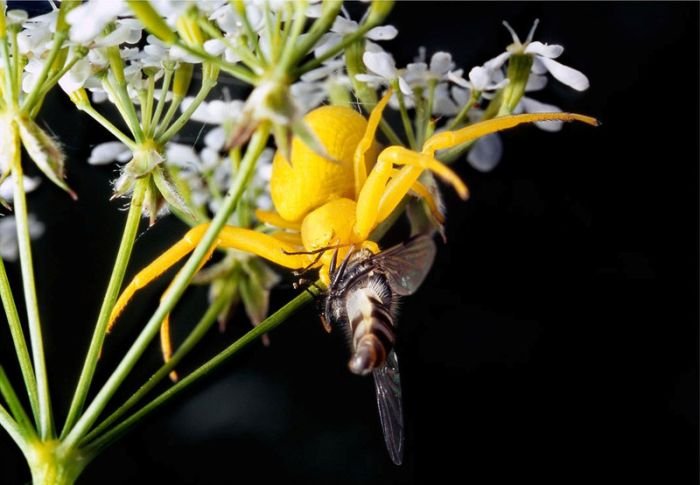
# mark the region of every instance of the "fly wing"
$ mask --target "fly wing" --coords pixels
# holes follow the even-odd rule
[[[422,283],[427,275],[433,263],[436,252],[436,247],[431,236],[422,235],[415,237],[404,243],[393,247],[379,253],[374,257],[376,266],[385,274],[392,289],[398,295],[405,296],[414,293]]]
[[[384,366],[373,371],[374,380],[380,420],[385,440],[386,446],[392,461],[396,465],[402,464],[404,435],[403,428],[403,417],[401,401],[401,389],[398,362],[395,352],[391,351]]]

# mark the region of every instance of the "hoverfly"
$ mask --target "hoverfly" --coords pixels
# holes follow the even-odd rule
[[[436,250],[433,240],[428,235],[421,235],[374,255],[367,249],[351,250],[337,267],[337,250],[330,263],[330,283],[326,297],[322,320],[327,331],[335,327],[342,329],[350,346],[351,356],[348,365],[351,372],[360,375],[373,374],[380,420],[387,448],[393,463],[399,466],[402,462],[404,437],[400,379],[398,361],[394,350],[397,306],[399,297],[414,293],[424,280],[432,265]]]

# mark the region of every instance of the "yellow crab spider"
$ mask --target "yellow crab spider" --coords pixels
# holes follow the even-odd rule
[[[258,219],[280,229],[271,234],[230,226],[224,226],[212,248],[231,248],[257,255],[274,263],[293,270],[318,268],[321,281],[328,285],[328,273],[333,251],[322,251],[330,247],[339,248],[339,259],[352,247],[364,247],[375,253],[379,251],[378,245],[368,239],[371,231],[387,218],[409,192],[423,198],[438,219],[442,218],[428,190],[418,180],[424,170],[429,170],[453,187],[462,199],[467,199],[467,187],[453,171],[435,158],[435,151],[457,146],[485,135],[527,123],[552,120],[579,121],[596,126],[598,121],[591,117],[568,113],[544,113],[513,115],[487,120],[456,130],[435,134],[426,140],[419,153],[400,146],[390,146],[382,150],[374,138],[383,111],[391,95],[388,91],[366,119],[350,107],[326,106],[315,109],[305,116],[305,121],[326,149],[330,160],[316,153],[295,136],[292,141],[289,161],[279,152],[274,156],[270,187],[271,196],[276,212],[257,212]],[[183,238],[135,276],[120,296],[111,315],[108,331],[134,294],[172,266],[197,246],[207,228],[206,224],[193,227]],[[169,360],[171,352],[167,318],[161,328],[161,342],[165,360]]]

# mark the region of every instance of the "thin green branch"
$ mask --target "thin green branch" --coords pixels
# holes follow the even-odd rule
[[[121,287],[133,247],[142,213],[142,208],[148,182],[147,178],[138,180],[135,187],[115,263],[98,317],[96,325],[84,364],[61,436],[65,436],[76,421],[83,408],[97,364],[104,340],[109,318]]]
[[[406,136],[408,140],[410,148],[415,151],[418,147],[416,145],[416,140],[409,115],[406,108],[405,99],[403,93],[400,88],[400,84],[398,79],[392,81],[392,87],[397,97],[399,105],[402,122]]]
[[[159,408],[193,384],[197,382],[225,363],[240,350],[249,344],[275,328],[317,296],[317,290],[312,287],[301,293],[268,318],[248,332],[220,353],[157,397],[128,418],[88,445],[86,449],[92,453],[97,453],[116,440],[144,418]]]
[[[31,345],[38,391],[39,411],[39,433],[42,439],[49,439],[53,432],[53,422],[44,352],[43,341],[34,274],[28,218],[28,211],[20,155],[20,148],[16,147],[15,152],[17,159],[13,161],[14,185],[14,203],[21,271]],[[19,144],[19,138],[16,124],[12,124],[15,130],[13,143]]]
[[[0,425],[10,436],[13,439],[25,456],[27,456],[30,450],[27,442],[23,436],[21,429],[4,407],[0,405]]]
[[[198,18],[198,24],[202,30],[215,39],[220,41],[229,49],[239,56],[242,62],[253,72],[257,71],[260,72],[267,66],[263,63],[246,46],[240,45],[242,46],[233,45],[228,38],[223,35],[220,30],[216,28],[204,18]]]
[[[2,366],[0,366],[0,392],[7,403],[14,418],[21,429],[25,438],[36,439],[36,434],[32,423],[25,411],[11,383]]]
[[[446,127],[447,131],[451,131],[455,129],[465,122],[467,118],[469,110],[472,108],[481,95],[481,91],[472,91],[469,99],[454,119],[450,122],[448,126]]]
[[[236,207],[253,174],[256,163],[269,138],[269,125],[262,124],[251,139],[239,173],[233,181],[228,195],[197,246],[183,267],[174,279],[170,288],[161,300],[160,305],[127,353],[79,420],[65,438],[61,446],[67,450],[74,449],[95,422],[114,394],[140,358],[158,332],[163,320],[179,300],[203,260]]]
[[[24,382],[29,398],[30,404],[36,424],[38,425],[39,421],[39,407],[37,383],[25,336],[10,285],[2,259],[0,257],[0,294],[17,356]]]
[[[153,117],[151,124],[151,129],[149,136],[152,138],[158,125],[164,108],[172,79],[174,71],[171,69],[165,68],[164,77],[161,85],[160,94]]]
[[[3,73],[3,79],[5,84],[3,92],[5,101],[7,106],[16,106],[17,100],[15,96],[15,92],[12,73],[13,73],[10,57],[8,41],[7,37],[2,37],[0,40],[0,56],[2,57]]]
[[[157,143],[163,145],[173,137],[190,119],[193,113],[206,98],[206,97],[216,84],[216,80],[210,80],[205,78],[202,82],[200,89],[194,99],[187,108],[172,124],[163,134],[157,134]],[[162,125],[159,131],[166,126]]]
[[[85,444],[97,438],[134,406],[140,402],[152,389],[166,377],[205,335],[214,323],[225,306],[230,300],[235,290],[235,283],[229,283],[218,296],[205,313],[190,334],[169,360],[154,373],[145,384],[140,387],[128,400],[97,426],[81,441]]]
[[[125,134],[110,121],[100,113],[89,103],[84,103],[76,104],[77,108],[85,112],[112,134],[116,138],[127,146],[132,151],[136,150],[136,143]]]
[[[87,52],[83,54],[76,53],[69,61],[67,61],[61,69],[50,77],[47,81],[42,87],[40,95],[43,98],[68,71],[80,60],[86,56]]]

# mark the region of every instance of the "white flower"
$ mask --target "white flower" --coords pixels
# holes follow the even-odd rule
[[[484,97],[488,98],[496,91],[504,87],[508,83],[508,79],[504,76],[501,69],[494,69],[484,66],[478,66],[471,69],[468,76],[469,80],[465,80],[462,75],[464,71],[461,69],[447,73],[447,78],[454,83],[463,88],[483,93]]]
[[[133,157],[131,150],[124,144],[118,141],[111,141],[96,145],[92,150],[89,158],[88,163],[92,165],[104,165],[115,161],[123,163],[129,161]]]
[[[339,43],[341,42],[344,37],[358,30],[359,23],[350,19],[347,12],[343,7],[342,16],[337,16],[329,32],[323,35],[314,48],[314,53],[315,57],[320,57]],[[374,44],[370,41],[381,41],[394,39],[398,34],[398,30],[392,25],[378,26],[371,29],[365,34],[365,38],[369,40],[367,44]],[[367,45],[367,50],[375,50],[368,47]]]
[[[369,72],[368,74],[358,74],[355,76],[357,80],[367,83],[373,87],[386,86],[390,86],[393,82],[398,80],[399,87],[404,95],[412,96],[412,91],[409,85],[404,78],[400,76],[393,58],[389,53],[383,51],[379,52],[374,52],[366,51],[363,55],[363,61]]]
[[[52,32],[58,12],[57,10],[53,10],[45,14],[30,18],[24,22],[22,31],[18,33],[17,40],[20,53],[28,58],[34,58],[41,57],[42,54],[47,51],[50,46],[52,38]]]
[[[236,123],[240,118],[243,110],[244,102],[240,100],[225,101],[223,100],[213,100],[208,102],[202,102],[193,113],[191,119],[204,123],[213,124]],[[181,108],[182,111],[186,111],[195,98],[191,97],[187,97],[182,101]]]
[[[81,44],[87,44],[103,33],[104,28],[119,16],[128,13],[128,8],[126,4],[123,0],[91,0],[76,7],[70,11],[66,17],[67,22],[71,25],[70,30],[70,37],[71,41]]]
[[[349,91],[351,88],[351,82],[345,71],[345,64],[342,58],[328,60],[319,67],[306,73],[301,76],[301,80],[290,87],[290,91],[293,99],[298,109],[302,112],[307,112],[314,108],[318,107],[321,103],[327,99],[331,90],[338,86],[342,87]]]
[[[0,198],[4,200],[11,201],[14,195],[14,175],[10,174],[0,185]],[[37,188],[41,181],[40,177],[29,177],[25,176],[23,179],[23,183],[24,189],[27,193],[31,192]]]
[[[0,218],[0,257],[6,261],[17,261],[19,252],[16,230],[16,221],[14,215],[9,215]],[[28,214],[28,226],[30,238],[35,239],[39,237],[44,233],[45,227],[43,223],[37,220],[34,214]]]
[[[543,74],[548,71],[555,79],[578,91],[583,91],[589,88],[589,79],[579,71],[555,61],[563,52],[564,48],[560,45],[550,45],[532,40],[539,21],[537,19],[523,43],[509,24],[504,21],[504,25],[510,32],[513,40],[512,44],[508,46],[505,52],[487,62],[484,66],[490,69],[499,69],[512,54],[524,54],[531,55],[534,59],[532,72],[536,74]]]

